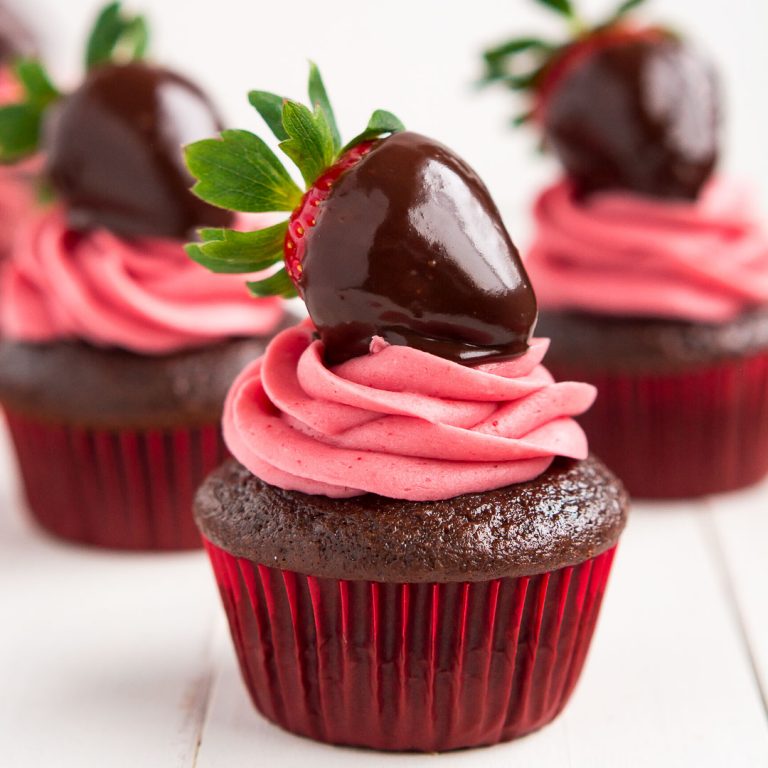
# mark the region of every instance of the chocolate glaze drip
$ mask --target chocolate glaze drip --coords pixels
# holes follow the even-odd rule
[[[695,199],[715,167],[718,153],[718,91],[715,75],[710,65],[678,40],[661,34],[658,38],[625,40],[595,51],[565,72],[545,106],[543,119],[547,143],[554,149],[579,191],[584,194],[606,189],[623,189],[660,198]]]
[[[81,86],[53,109],[45,128],[45,142],[48,158],[48,174],[55,191],[66,201],[70,224],[77,229],[104,227],[120,235],[186,238],[199,226],[228,226],[232,219],[231,213],[206,204],[189,191],[193,181],[183,162],[181,145],[219,132],[221,124],[211,103],[199,88],[176,73],[142,63],[131,63],[126,65],[108,65],[92,71]]]
[[[484,184],[469,166],[445,146],[418,134],[406,132],[388,137],[339,179],[330,198],[319,209],[316,226],[308,232],[301,284],[307,307],[325,345],[327,361],[333,364],[368,352],[373,335],[381,336],[390,343],[411,346],[467,365],[511,358],[525,352],[536,316],[536,301],[518,253]]]
[[[36,51],[36,44],[30,30],[4,5],[0,5],[0,66],[6,66],[12,64],[14,60],[20,57],[26,57],[33,56]]]

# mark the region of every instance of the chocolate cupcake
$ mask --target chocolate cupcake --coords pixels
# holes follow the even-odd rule
[[[768,389],[768,339],[765,322],[768,305],[768,238],[749,190],[714,174],[718,153],[719,108],[716,77],[711,66],[684,39],[661,27],[642,27],[621,13],[590,31],[579,19],[570,18],[584,32],[561,47],[531,43],[541,62],[528,79],[511,83],[534,94],[530,116],[563,166],[566,178],[541,193],[535,205],[536,235],[525,262],[541,305],[539,330],[554,340],[547,364],[555,377],[574,377],[594,384],[600,392],[597,405],[581,418],[592,447],[638,497],[688,497],[740,488],[760,480],[768,471],[768,424],[765,393]],[[489,80],[503,80],[513,43],[486,53]]]
[[[283,261],[270,284],[294,286],[306,303],[312,320],[283,332],[237,377],[225,405],[224,435],[234,457],[209,476],[197,495],[195,510],[223,599],[244,680],[256,707],[268,719],[297,734],[327,742],[388,750],[440,751],[495,743],[523,735],[548,723],[563,708],[581,672],[628,507],[620,482],[589,452],[583,432],[572,417],[588,409],[596,393],[588,384],[556,383],[541,364],[548,342],[530,338],[536,315],[535,297],[513,244],[482,181],[458,155],[430,138],[407,132],[389,113],[375,112],[367,130],[343,148],[321,79],[313,66],[309,93],[316,110],[259,91],[250,98],[303,174],[308,188],[291,218],[283,247],[231,251],[212,239],[189,250],[214,269],[231,268],[234,257]],[[264,171],[243,182],[229,172],[227,158],[251,148],[261,169],[280,167],[271,150],[244,131],[189,146],[187,158],[204,200],[224,206],[233,189],[257,196]]]
[[[19,97],[24,87],[23,83],[30,71],[25,61],[35,55],[36,45],[32,34],[4,3],[0,8],[0,106],[14,103]],[[0,166],[0,262],[6,257],[19,224],[34,207],[36,192],[35,184],[39,161],[33,160],[20,164]],[[0,123],[0,162],[9,154],[5,141],[9,126],[5,123]]]
[[[25,101],[0,112],[0,118],[24,108],[31,119],[18,127],[13,147],[36,153],[38,136],[47,162],[43,173],[56,198],[23,224],[0,280],[0,396],[16,449],[30,510],[45,530],[70,541],[124,549],[180,549],[201,546],[191,515],[192,496],[201,479],[226,456],[219,425],[226,390],[240,369],[263,352],[269,336],[287,324],[279,298],[252,300],[238,277],[213,275],[187,258],[183,245],[197,226],[231,226],[233,216],[198,199],[188,191],[191,179],[183,163],[181,145],[221,127],[214,108],[198,87],[177,73],[143,61],[147,28],[142,18],[123,15],[118,3],[109,5],[98,18],[86,51],[87,72],[82,84],[69,95],[60,94],[37,62],[26,63],[36,74],[25,91]]]

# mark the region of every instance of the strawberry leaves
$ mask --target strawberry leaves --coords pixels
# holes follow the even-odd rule
[[[279,141],[283,141],[289,138],[288,134],[283,126],[282,115],[282,110],[285,99],[274,94],[262,91],[251,91],[248,97],[251,104],[257,111],[275,136]]]
[[[190,258],[215,273],[230,274],[243,274],[260,272],[273,266],[283,260],[283,246],[289,223],[285,221],[263,229],[245,232],[226,229],[201,229],[199,234],[203,243],[189,243],[185,249]],[[249,290],[255,297],[279,296],[290,299],[298,294],[285,268],[282,267],[265,279],[245,283]]]
[[[556,12],[569,18],[574,17],[574,10],[573,6],[569,0],[535,0],[540,4]]]
[[[34,153],[39,149],[41,127],[44,113],[48,106],[59,98],[60,94],[53,84],[39,61],[30,59],[20,61],[16,64],[14,71],[23,93],[21,102],[0,107],[0,163],[13,163]]]
[[[288,226],[287,221],[275,225],[255,231],[243,232],[226,229],[201,229],[200,234],[203,244],[192,243],[186,246],[186,251],[191,258],[216,273],[248,273],[261,271],[282,260],[283,245]]]
[[[405,126],[396,116],[389,112],[384,110],[376,110],[372,115],[365,130],[359,134],[340,150],[342,153],[363,142],[377,138],[385,134],[390,134],[399,132],[405,130]]]
[[[310,62],[310,70],[308,90],[311,104],[313,109],[322,111],[325,116],[330,132],[333,144],[334,154],[338,152],[341,147],[341,137],[336,122],[335,116],[330,103],[322,78],[318,69],[314,62]]]
[[[18,102],[0,107],[0,163],[14,163],[35,153],[40,147],[41,126],[47,109],[62,96],[49,77],[40,61],[32,59],[18,61],[13,71],[22,88],[22,99]],[[120,2],[112,2],[104,7],[98,15],[88,39],[85,56],[85,63],[88,70],[110,63],[141,59],[146,52],[148,41],[148,28],[144,17],[125,14]]]
[[[97,18],[90,34],[86,48],[85,61],[86,69],[90,70],[98,66],[114,62],[139,60],[143,58],[148,46],[148,28],[145,18],[139,15],[133,16],[123,13],[120,2],[113,2],[102,9]]]
[[[269,277],[259,281],[251,281],[246,283],[248,289],[254,297],[263,298],[273,296],[278,296],[284,298],[295,298],[298,294],[296,287],[285,269],[282,268]]]
[[[253,133],[240,130],[223,131],[219,138],[196,142],[184,148],[187,165],[196,180],[193,192],[208,203],[240,212],[294,211],[301,203],[303,193],[266,143]],[[308,91],[310,106],[264,91],[252,90],[247,98],[279,142],[279,148],[296,166],[308,188],[347,151],[358,144],[403,130],[404,126],[396,116],[384,110],[375,110],[364,130],[343,147],[333,110],[319,70],[314,63],[310,63]],[[214,272],[239,273],[257,272],[274,265],[283,258],[288,221],[265,229],[246,233],[229,230],[204,229],[199,231],[200,242],[188,244],[187,253],[191,258]],[[265,279],[248,283],[249,290],[256,296],[296,296],[296,287],[285,269],[281,268]]]
[[[301,173],[307,185],[311,186],[324,170],[333,164],[336,153],[332,130],[326,113],[319,107],[313,112],[303,105],[287,99],[283,106],[282,119],[284,128],[289,138],[280,143],[280,148],[294,163]]]
[[[646,2],[648,0],[624,0],[615,10],[601,26],[602,27],[608,27],[620,20],[638,7]]]
[[[208,139],[196,142],[185,148],[185,157],[188,168],[198,180],[192,191],[199,197],[212,205],[240,212],[266,212],[290,210],[300,203],[302,193],[278,159],[261,138],[243,129],[222,131],[218,139]]]
[[[554,43],[530,36],[514,38],[483,52],[484,71],[478,83],[482,87],[493,84],[501,84],[513,91],[524,92],[536,92],[542,82],[551,64],[582,39],[603,31],[619,22],[647,0],[623,0],[605,21],[592,27],[586,24],[580,15],[573,0],[533,0],[566,19],[571,38],[562,43]],[[519,126],[529,121],[536,112],[535,108],[524,111],[513,119],[513,124]]]

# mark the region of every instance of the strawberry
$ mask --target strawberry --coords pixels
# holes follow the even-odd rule
[[[366,130],[343,148],[319,72],[311,65],[309,97],[315,109],[262,92],[251,92],[251,100],[302,174],[307,189],[303,193],[263,140],[246,131],[223,131],[219,138],[195,143],[186,148],[187,163],[197,182],[193,190],[208,203],[243,212],[286,211],[287,220],[262,230],[247,233],[216,229],[200,230],[201,242],[188,245],[191,258],[217,272],[252,272],[282,264],[268,278],[248,284],[255,295],[302,296],[324,346],[326,361],[333,365],[368,352],[374,336],[467,364],[507,359],[525,352],[536,316],[535,299],[518,253],[484,184],[460,157],[434,140],[403,130],[399,121],[388,112],[375,112]]]
[[[320,176],[303,196],[300,204],[291,214],[284,244],[284,256],[288,273],[295,285],[299,286],[306,247],[308,230],[317,225],[318,207],[331,197],[334,185],[344,172],[355,166],[379,141],[362,141],[343,154],[340,159]]]
[[[233,220],[230,214],[204,203],[189,192],[191,179],[183,163],[180,146],[222,127],[211,103],[199,88],[175,72],[141,62],[131,62],[126,64],[104,64],[93,69],[79,88],[55,105],[45,124],[46,172],[53,190],[65,203],[70,227],[80,230],[102,227],[121,235],[187,238],[199,225],[226,226]]]
[[[717,160],[719,111],[716,79],[712,67],[681,39],[662,27],[644,27],[630,22],[626,15],[643,0],[631,0],[623,4],[608,21],[590,29],[578,18],[569,0],[538,0],[566,16],[575,32],[574,38],[561,46],[530,38],[514,40],[486,52],[486,83],[502,82],[514,89],[531,93],[531,110],[516,122],[534,121],[542,132],[545,146],[554,151],[579,194],[586,195],[603,190],[623,190],[658,198],[695,199],[713,171]],[[509,72],[523,55],[534,58],[533,68],[523,75]]]
[[[118,1],[105,6],[99,15],[88,40],[85,58],[86,75],[81,85],[70,94],[62,94],[52,84],[40,62],[31,59],[18,62],[16,71],[23,90],[23,101],[0,109],[0,160],[13,163],[43,148],[46,159],[44,174],[49,189],[63,201],[70,227],[77,230],[103,227],[121,235],[185,238],[199,225],[228,225],[232,215],[199,200],[189,192],[190,178],[179,151],[182,144],[221,127],[210,101],[196,86],[178,74],[142,61],[147,44],[148,30],[143,17],[124,14]]]

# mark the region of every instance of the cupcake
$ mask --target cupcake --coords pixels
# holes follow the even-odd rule
[[[183,76],[140,60],[147,30],[141,18],[126,16],[113,4],[100,15],[88,45],[88,71],[81,85],[66,97],[57,91],[39,66],[35,89],[27,88],[24,103],[34,120],[19,129],[31,153],[38,149],[34,138],[40,134],[46,161],[44,174],[55,196],[54,202],[34,213],[20,231],[0,280],[0,398],[14,442],[31,514],[46,531],[70,541],[123,549],[181,549],[201,546],[190,510],[195,487],[227,455],[219,431],[225,392],[243,366],[263,353],[267,339],[286,322],[279,299],[252,300],[237,276],[213,275],[187,258],[183,246],[196,226],[225,227],[234,223],[230,215],[193,197],[180,146],[221,127],[208,97]],[[208,236],[227,235],[228,229],[210,229]]]
[[[593,449],[623,479],[633,496],[653,498],[690,497],[744,487],[761,479],[768,470],[768,239],[749,190],[715,173],[718,150],[718,92],[713,68],[680,37],[661,27],[643,27],[620,14],[592,30],[573,17],[570,23],[583,31],[563,47],[529,40],[541,63],[528,77],[510,82],[533,92],[531,118],[562,165],[565,177],[540,194],[534,208],[536,230],[526,263],[541,306],[539,331],[553,339],[547,363],[554,376],[591,382],[600,392],[596,406],[581,418]],[[510,67],[511,43],[486,54],[490,79],[503,80]]]
[[[30,72],[26,60],[35,55],[35,45],[32,35],[7,7],[0,5],[0,106],[14,103],[19,97],[23,87],[20,81]],[[20,165],[3,165],[0,169],[0,262],[6,257],[19,223],[34,206],[35,198],[34,175],[37,165],[34,160]],[[0,161],[10,162],[15,152],[14,147],[6,147],[4,141],[7,125],[3,123],[0,127]]]
[[[310,108],[257,91],[250,98],[305,178],[308,189],[292,214],[283,247],[266,254],[254,246],[253,259],[286,260],[271,280],[293,285],[307,305],[311,319],[274,337],[262,358],[245,367],[229,392],[223,418],[225,439],[233,455],[203,483],[194,510],[220,589],[245,684],[257,709],[271,721],[297,734],[325,742],[387,750],[441,751],[496,743],[526,734],[548,723],[564,706],[582,670],[627,509],[627,497],[619,481],[589,452],[583,432],[572,417],[588,408],[596,393],[588,384],[554,381],[542,364],[548,342],[531,338],[537,307],[527,276],[489,193],[475,172],[450,149],[429,138],[405,131],[389,113],[375,112],[366,130],[343,148],[322,82],[313,67],[310,79]],[[277,157],[252,134],[240,130],[188,147],[188,161],[204,200],[222,206],[231,193],[260,195],[267,179],[282,175]],[[233,265],[217,239],[189,249],[215,269]],[[235,176],[227,159],[249,151],[255,174]]]

